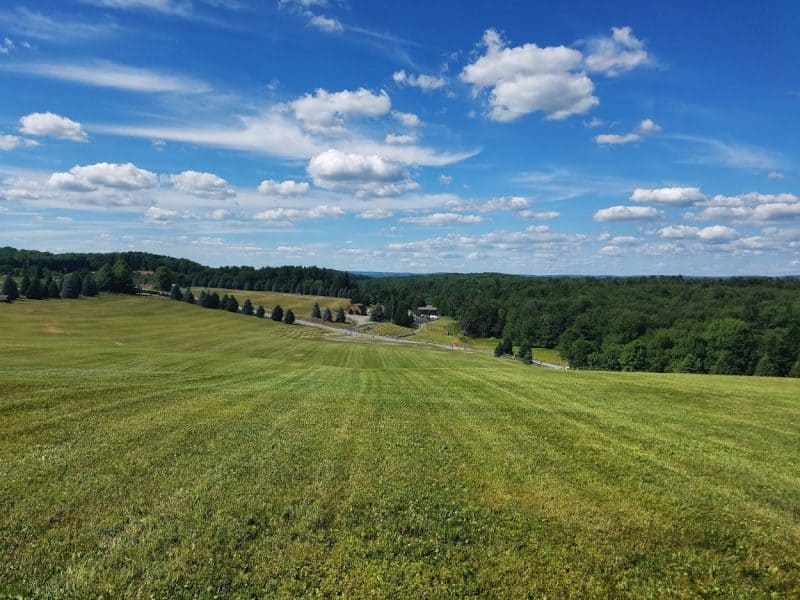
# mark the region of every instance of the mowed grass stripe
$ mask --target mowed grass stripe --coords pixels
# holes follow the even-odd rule
[[[362,341],[339,342],[323,333],[153,298],[102,298],[96,300],[32,302],[0,307],[0,337],[9,351],[0,373],[0,592],[56,596],[205,596],[214,595],[265,596],[344,595],[363,597],[566,596],[792,596],[798,591],[800,478],[800,388],[795,381],[697,376],[546,371],[484,356]]]

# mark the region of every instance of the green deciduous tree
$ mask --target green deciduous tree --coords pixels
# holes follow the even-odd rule
[[[155,288],[161,291],[170,291],[174,283],[174,275],[166,266],[159,266],[155,271],[153,275],[153,282]]]
[[[513,354],[513,345],[512,341],[510,337],[505,337],[501,340],[500,340],[494,350],[494,355],[497,357],[510,354]]]

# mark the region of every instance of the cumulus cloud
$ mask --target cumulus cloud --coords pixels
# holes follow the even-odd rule
[[[488,117],[493,120],[506,122],[515,120],[527,114],[540,111],[545,113],[549,119],[564,119],[572,115],[585,113],[600,102],[593,94],[595,85],[582,70],[583,57],[580,51],[562,46],[540,48],[537,44],[530,43],[515,47],[508,47],[506,42],[495,29],[487,29],[481,42],[485,53],[463,69],[460,76],[461,80],[472,85],[474,94],[489,88],[489,106]]]
[[[388,144],[411,144],[417,142],[417,136],[410,134],[387,134],[384,141]]]
[[[480,223],[484,220],[481,216],[477,215],[453,213],[433,213],[426,215],[401,218],[400,220],[403,222],[425,226],[443,226],[457,224],[475,224]]]
[[[394,213],[388,209],[380,208],[373,208],[371,209],[366,209],[357,214],[358,218],[362,219],[373,220],[384,219],[392,217]]]
[[[409,74],[403,69],[393,73],[393,80],[399,85],[406,85],[419,88],[425,91],[440,89],[446,85],[446,81],[443,77],[421,74],[419,75]]]
[[[74,191],[91,191],[106,188],[122,190],[138,190],[152,188],[158,184],[158,178],[154,173],[137,167],[131,163],[119,164],[102,162],[91,165],[83,166],[76,165],[67,172],[61,172],[53,173],[48,180],[48,186],[55,189]]]
[[[608,76],[613,77],[642,65],[647,64],[649,57],[643,42],[636,38],[631,27],[613,27],[611,36],[605,37],[598,37],[590,39],[587,45],[589,53],[585,59],[586,68],[591,72],[600,72]]]
[[[326,189],[356,189],[361,195],[392,196],[414,188],[419,186],[410,179],[408,171],[400,164],[376,155],[367,155],[348,153],[333,149],[330,149],[310,159],[307,169],[315,184]]]
[[[505,196],[501,197],[494,197],[481,206],[481,210],[485,212],[495,211],[499,210],[504,211],[519,211],[528,208],[529,204],[528,200],[526,198],[518,196]]]
[[[83,130],[81,124],[66,117],[49,112],[43,113],[31,113],[20,118],[20,132],[30,135],[55,137],[61,139],[81,142],[85,142],[89,139],[87,135]]]
[[[197,196],[206,197],[215,197],[219,198],[233,196],[235,195],[235,191],[231,188],[226,180],[212,173],[193,171],[189,170],[178,174],[169,175],[169,180],[175,189]]]
[[[640,220],[650,220],[659,218],[664,216],[663,212],[653,207],[637,206],[625,206],[619,205],[598,210],[594,215],[593,219],[600,222],[613,221]]]
[[[695,239],[709,243],[716,243],[728,241],[737,237],[737,232],[732,228],[720,225],[716,225],[703,228],[679,225],[677,226],[669,226],[661,229],[659,233],[661,237],[671,239]]]
[[[549,220],[557,218],[561,215],[558,211],[542,211],[522,210],[518,213],[521,218],[532,220]]]
[[[343,124],[345,117],[378,117],[388,114],[391,108],[391,100],[385,91],[375,93],[363,88],[352,91],[348,90],[332,93],[320,88],[313,94],[307,94],[295,100],[289,104],[295,115],[309,130],[329,133],[344,132]]]
[[[337,19],[321,15],[313,15],[309,15],[309,24],[322,31],[333,33],[341,33],[344,29],[342,23]]]
[[[646,136],[653,135],[661,131],[661,127],[651,119],[648,118],[641,121],[633,131],[627,134],[602,134],[595,136],[594,140],[597,145],[622,145],[640,141]]]
[[[748,193],[735,196],[716,195],[699,204],[701,209],[698,213],[687,212],[685,217],[689,219],[702,220],[720,219],[741,222],[751,222],[755,223],[769,221],[792,220],[800,218],[800,197],[793,194],[770,194]]]
[[[337,218],[343,216],[345,213],[344,209],[338,206],[321,205],[308,209],[286,208],[278,208],[265,210],[254,215],[253,219],[274,222],[292,222],[300,220],[330,218]]]
[[[157,224],[162,224],[170,222],[173,219],[178,216],[179,212],[154,206],[150,206],[145,212],[143,216],[143,220],[148,223]]]
[[[33,147],[38,145],[37,141],[14,135],[0,135],[0,150],[5,151],[10,151],[20,147]]]
[[[413,113],[402,112],[398,111],[392,111],[391,115],[397,120],[405,127],[414,128],[419,127],[423,124],[421,119],[417,115]]]
[[[293,196],[304,194],[308,191],[310,186],[307,182],[297,182],[293,180],[278,181],[274,180],[263,180],[258,187],[258,191],[264,194],[270,195]]]
[[[595,136],[594,140],[597,145],[623,145],[641,140],[641,136],[635,133],[629,133],[624,135],[616,134],[602,134]]]
[[[706,195],[702,193],[700,189],[696,187],[665,187],[661,188],[646,189],[644,188],[636,188],[630,198],[633,202],[648,203],[653,203],[677,206],[687,206],[706,199]]]

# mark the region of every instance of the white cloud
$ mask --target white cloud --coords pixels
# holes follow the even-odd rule
[[[76,64],[62,63],[19,63],[2,68],[25,74],[61,80],[93,86],[149,93],[173,93],[194,94],[210,92],[211,87],[201,80],[179,75],[163,73],[152,70],[128,66],[108,61],[95,61],[93,62]]]
[[[380,208],[374,208],[372,209],[366,209],[360,212],[357,216],[362,219],[373,220],[384,219],[392,217],[394,213],[388,209]]]
[[[342,23],[337,19],[320,15],[315,15],[309,15],[309,24],[322,31],[333,33],[341,33],[344,29]]]
[[[767,175],[768,179],[773,180],[782,180],[786,178],[785,174],[782,173],[777,171],[772,171]]]
[[[620,205],[602,209],[597,211],[594,216],[594,220],[601,222],[623,220],[649,220],[663,217],[664,213],[656,208],[640,206],[623,206]]]
[[[20,147],[33,147],[38,145],[37,141],[14,135],[0,135],[0,150],[5,151],[10,151]]]
[[[377,155],[364,155],[352,153],[347,153],[334,149],[330,149],[313,157],[309,162],[307,169],[316,186],[328,189],[344,189],[351,188],[364,189],[373,185],[383,186],[389,184],[398,184],[408,181],[408,173],[402,165],[385,159]]]
[[[597,117],[594,117],[589,120],[584,122],[584,126],[588,128],[596,128],[605,125],[607,122]]]
[[[793,194],[769,194],[749,193],[736,196],[729,196],[717,195],[700,204],[702,210],[697,213],[686,213],[685,218],[699,220],[722,219],[740,222],[751,222],[755,223],[767,221],[793,220],[800,217],[800,197]]]
[[[7,37],[5,37],[0,44],[0,54],[9,54],[13,49],[14,51],[15,46],[12,40]]]
[[[712,243],[716,243],[728,241],[737,237],[737,232],[732,228],[720,225],[716,225],[703,228],[679,225],[677,226],[670,226],[663,228],[659,231],[661,237],[671,239],[697,239],[703,242]]]
[[[190,170],[176,174],[170,175],[169,180],[175,189],[197,196],[222,198],[236,195],[235,191],[231,188],[226,180],[212,173],[204,172],[199,172]]]
[[[20,132],[30,135],[55,137],[61,139],[83,142],[88,141],[88,136],[83,130],[81,124],[68,118],[49,112],[43,113],[31,113],[20,118]]]
[[[57,172],[52,174],[48,180],[48,186],[55,189],[75,191],[91,191],[106,188],[122,190],[138,190],[156,187],[159,178],[153,173],[137,167],[131,163],[119,164],[103,162],[85,166],[75,166],[67,172]]]
[[[269,209],[258,213],[252,218],[259,220],[278,222],[291,222],[308,219],[337,218],[343,216],[345,213],[344,209],[338,206],[322,205],[307,209],[283,208]]]
[[[426,226],[443,226],[457,224],[475,224],[483,222],[483,218],[478,215],[467,215],[456,213],[435,213],[414,217],[407,217],[400,219],[403,222]]]
[[[442,77],[422,74],[418,75],[411,74],[407,74],[405,70],[399,70],[393,74],[393,80],[400,85],[408,85],[413,87],[417,87],[425,91],[440,89],[446,85],[446,80]]]
[[[453,179],[452,176],[444,174],[440,174],[438,180],[441,185],[443,185],[447,186],[451,184]]]
[[[177,211],[160,208],[161,207],[151,206],[144,212],[143,218],[145,222],[159,224],[167,223],[180,214]]]
[[[410,134],[387,134],[384,141],[388,144],[414,144],[417,140],[417,136]]]
[[[528,208],[529,204],[528,200],[526,198],[518,196],[504,196],[502,197],[494,197],[480,207],[482,211],[487,212],[500,210],[501,211],[519,211]]]
[[[74,19],[62,14],[53,17],[18,6],[14,11],[0,12],[0,23],[23,36],[55,43],[63,43],[75,40],[84,41],[90,39],[105,38],[114,36],[119,28],[115,20],[107,19],[94,19],[85,21]],[[26,47],[27,41],[21,44]]]
[[[549,220],[557,218],[561,215],[558,211],[541,211],[523,210],[518,212],[519,216],[525,219],[536,220]]]
[[[419,127],[423,124],[421,119],[417,115],[413,113],[402,112],[398,111],[392,111],[391,113],[393,117],[406,127],[413,128]]]
[[[666,187],[652,189],[636,188],[630,198],[634,202],[663,204],[677,206],[683,206],[690,205],[705,200],[706,196],[696,187]]]
[[[551,119],[563,119],[575,114],[583,114],[598,104],[599,100],[593,95],[594,85],[587,75],[580,71],[583,55],[577,50],[563,46],[541,48],[531,43],[509,48],[496,30],[490,29],[484,33],[482,44],[485,49],[485,54],[464,68],[460,76],[461,80],[472,85],[475,94],[489,87],[489,118],[498,121],[512,121],[532,112],[542,111]]]
[[[635,133],[629,133],[624,135],[616,134],[602,134],[595,136],[594,140],[597,145],[623,145],[641,140],[641,136]]]
[[[386,92],[375,93],[363,88],[354,91],[344,90],[340,92],[330,93],[320,87],[314,94],[307,94],[295,100],[289,104],[297,119],[303,122],[309,130],[329,133],[336,132],[344,133],[343,122],[344,118],[353,116],[378,117],[388,114],[391,108],[391,100]]]
[[[630,27],[612,27],[612,35],[608,37],[597,37],[590,40],[587,45],[589,53],[585,59],[586,68],[592,72],[601,72],[608,76],[613,77],[647,63],[649,58],[643,43],[635,37]]]
[[[107,8],[127,10],[143,9],[170,15],[186,17],[192,14],[192,4],[191,0],[80,0],[85,3]]]
[[[642,120],[639,124],[636,129],[637,132],[643,135],[646,135],[658,133],[662,130],[661,126],[656,123],[650,118],[647,118]]]
[[[258,191],[264,194],[270,195],[293,196],[304,194],[308,191],[310,186],[307,182],[297,182],[293,180],[278,181],[272,180],[263,180],[258,187]]]
[[[773,170],[780,169],[784,164],[785,158],[775,152],[759,147],[699,136],[679,134],[671,134],[663,136],[668,139],[686,142],[694,147],[695,151],[692,155],[684,149],[681,150],[681,159],[691,164],[710,164],[742,169]]]

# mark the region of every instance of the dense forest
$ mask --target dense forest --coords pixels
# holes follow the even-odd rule
[[[800,280],[793,278],[736,278],[702,279],[675,277],[599,278],[554,277],[540,278],[494,274],[461,275],[449,274],[375,279],[364,281],[362,301],[386,305],[415,307],[428,302],[437,305],[441,313],[458,319],[460,330],[468,336],[505,338],[516,346],[557,348],[573,367],[611,370],[800,376]]]

